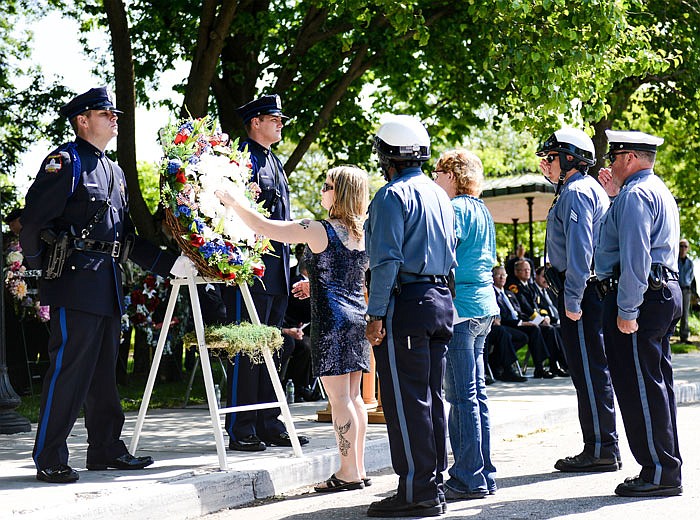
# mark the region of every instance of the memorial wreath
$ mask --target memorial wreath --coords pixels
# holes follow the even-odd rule
[[[231,144],[227,135],[217,128],[213,120],[209,116],[199,119],[190,119],[168,126],[160,131],[160,141],[165,155],[160,170],[161,199],[164,207],[166,224],[184,254],[190,258],[203,276],[238,283],[252,283],[254,277],[263,277],[264,267],[261,256],[272,249],[267,238],[257,235],[244,224],[233,210],[225,207],[215,195],[215,190],[224,190],[236,194],[244,193],[253,208],[266,215],[265,210],[256,201],[260,189],[250,181],[251,164],[248,151],[237,149],[237,141]]]

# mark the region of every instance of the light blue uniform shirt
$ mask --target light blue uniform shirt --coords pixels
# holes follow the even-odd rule
[[[436,275],[447,275],[455,264],[455,250],[454,213],[450,200],[445,191],[424,175],[419,167],[410,167],[396,173],[393,179],[377,192],[370,205],[368,218],[365,223],[365,242],[370,264],[371,278],[367,314],[381,316],[386,315],[388,304],[399,271],[417,274]]]
[[[455,272],[456,295],[454,299],[454,305],[460,318],[478,318],[499,315],[499,309],[492,286],[493,277],[491,271],[496,262],[496,246],[495,229],[492,217],[482,200],[468,195],[460,195],[452,199],[452,204],[455,214],[455,226],[457,241],[456,253],[457,265]]]
[[[636,319],[646,291],[652,262],[661,264],[676,272],[680,236],[678,207],[673,196],[661,179],[654,174],[651,169],[644,169],[632,175],[627,179],[603,220],[598,244],[595,254],[595,269],[599,279],[605,279],[613,276],[615,268],[619,266],[620,274],[617,294],[618,316],[626,320]]]
[[[591,269],[595,246],[598,241],[601,222],[609,206],[609,197],[599,183],[590,176],[577,172],[567,180],[562,189],[558,200],[549,213],[547,220],[547,250],[550,263],[559,272],[567,271],[564,289],[564,301],[566,310],[576,313],[581,312],[581,303],[587,281],[592,273]]]
[[[683,262],[679,257],[678,261],[679,283],[681,287],[689,288],[691,285],[694,278],[694,268],[692,260],[688,257],[686,257]]]

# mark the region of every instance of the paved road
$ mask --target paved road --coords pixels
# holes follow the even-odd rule
[[[700,404],[679,406],[679,435],[681,452],[684,457],[684,496],[678,497],[647,499],[622,498],[614,495],[614,487],[626,477],[636,475],[639,467],[631,456],[623,432],[621,446],[623,470],[613,473],[591,474],[563,474],[555,471],[552,466],[557,458],[578,453],[580,449],[580,433],[577,422],[569,420],[559,424],[529,431],[525,433],[506,437],[495,435],[493,441],[493,457],[500,476],[498,483],[500,488],[497,494],[480,500],[449,503],[447,515],[441,518],[536,519],[573,518],[577,519],[634,520],[654,519],[682,520],[698,518],[700,503]],[[386,471],[373,476],[373,486],[364,490],[330,494],[314,494],[312,487],[304,487],[279,497],[259,501],[250,506],[221,512],[203,517],[207,520],[245,519],[264,520],[282,519],[291,520],[340,520],[366,518],[366,509],[371,502],[392,494],[396,484],[395,474]]]

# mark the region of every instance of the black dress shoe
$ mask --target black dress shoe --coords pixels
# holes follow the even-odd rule
[[[496,378],[500,380],[506,382],[526,382],[528,378],[518,375],[515,371],[509,370],[511,371],[505,371]]]
[[[444,514],[443,505],[438,498],[417,502],[409,503],[395,495],[379,501],[371,503],[366,514],[370,517],[380,517],[384,518],[393,517],[427,517],[440,516]]]
[[[551,369],[551,373],[555,376],[560,377],[570,377],[569,373],[562,369],[558,367],[553,368],[555,369]]]
[[[485,374],[485,383],[486,385],[490,385],[494,383],[495,382],[493,378],[487,374],[486,376]]]
[[[70,483],[79,480],[79,474],[69,466],[64,464],[58,464],[47,468],[37,471],[36,479],[48,483]]]
[[[270,437],[264,437],[263,439],[266,444],[272,446],[292,447],[291,439],[288,432],[281,432],[280,434]],[[300,445],[303,446],[309,443],[309,438],[301,435],[299,435],[298,438]]]
[[[149,456],[135,457],[128,453],[126,453],[108,462],[100,463],[94,463],[90,462],[86,463],[86,468],[89,470],[105,470],[109,468],[121,470],[139,470],[151,465],[154,461],[152,457]]]
[[[266,444],[262,441],[255,435],[249,435],[239,440],[235,440],[231,439],[229,442],[229,450],[238,451],[246,451],[251,452],[264,451],[266,448]]]
[[[549,379],[553,378],[554,376],[551,372],[542,368],[539,368],[534,370],[533,378],[538,378],[538,379],[542,378]]]
[[[625,479],[625,481],[617,486],[614,493],[620,496],[633,497],[662,496],[676,496],[682,494],[683,490],[681,485],[674,486],[666,485],[658,485],[647,482],[640,477],[636,476]]]
[[[589,454],[583,452],[575,456],[563,458],[557,461],[554,466],[557,470],[564,472],[608,472],[617,471],[619,468],[618,462],[616,458],[597,458]]]

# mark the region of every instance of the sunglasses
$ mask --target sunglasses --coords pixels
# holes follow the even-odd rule
[[[551,164],[552,163],[555,161],[558,156],[558,154],[547,154],[545,158],[547,162]]]
[[[323,192],[332,191],[334,188],[334,186],[325,182],[322,184],[321,191]]]
[[[438,175],[438,174],[443,173],[447,173],[445,172],[447,171],[443,170],[436,169],[431,172],[431,176],[433,180],[436,180]]]
[[[607,154],[607,158],[611,166],[614,162],[615,162],[618,155],[629,154],[627,153],[632,153],[634,152],[626,151],[619,151],[617,152],[611,152]],[[636,156],[637,158],[636,154],[632,154]]]

